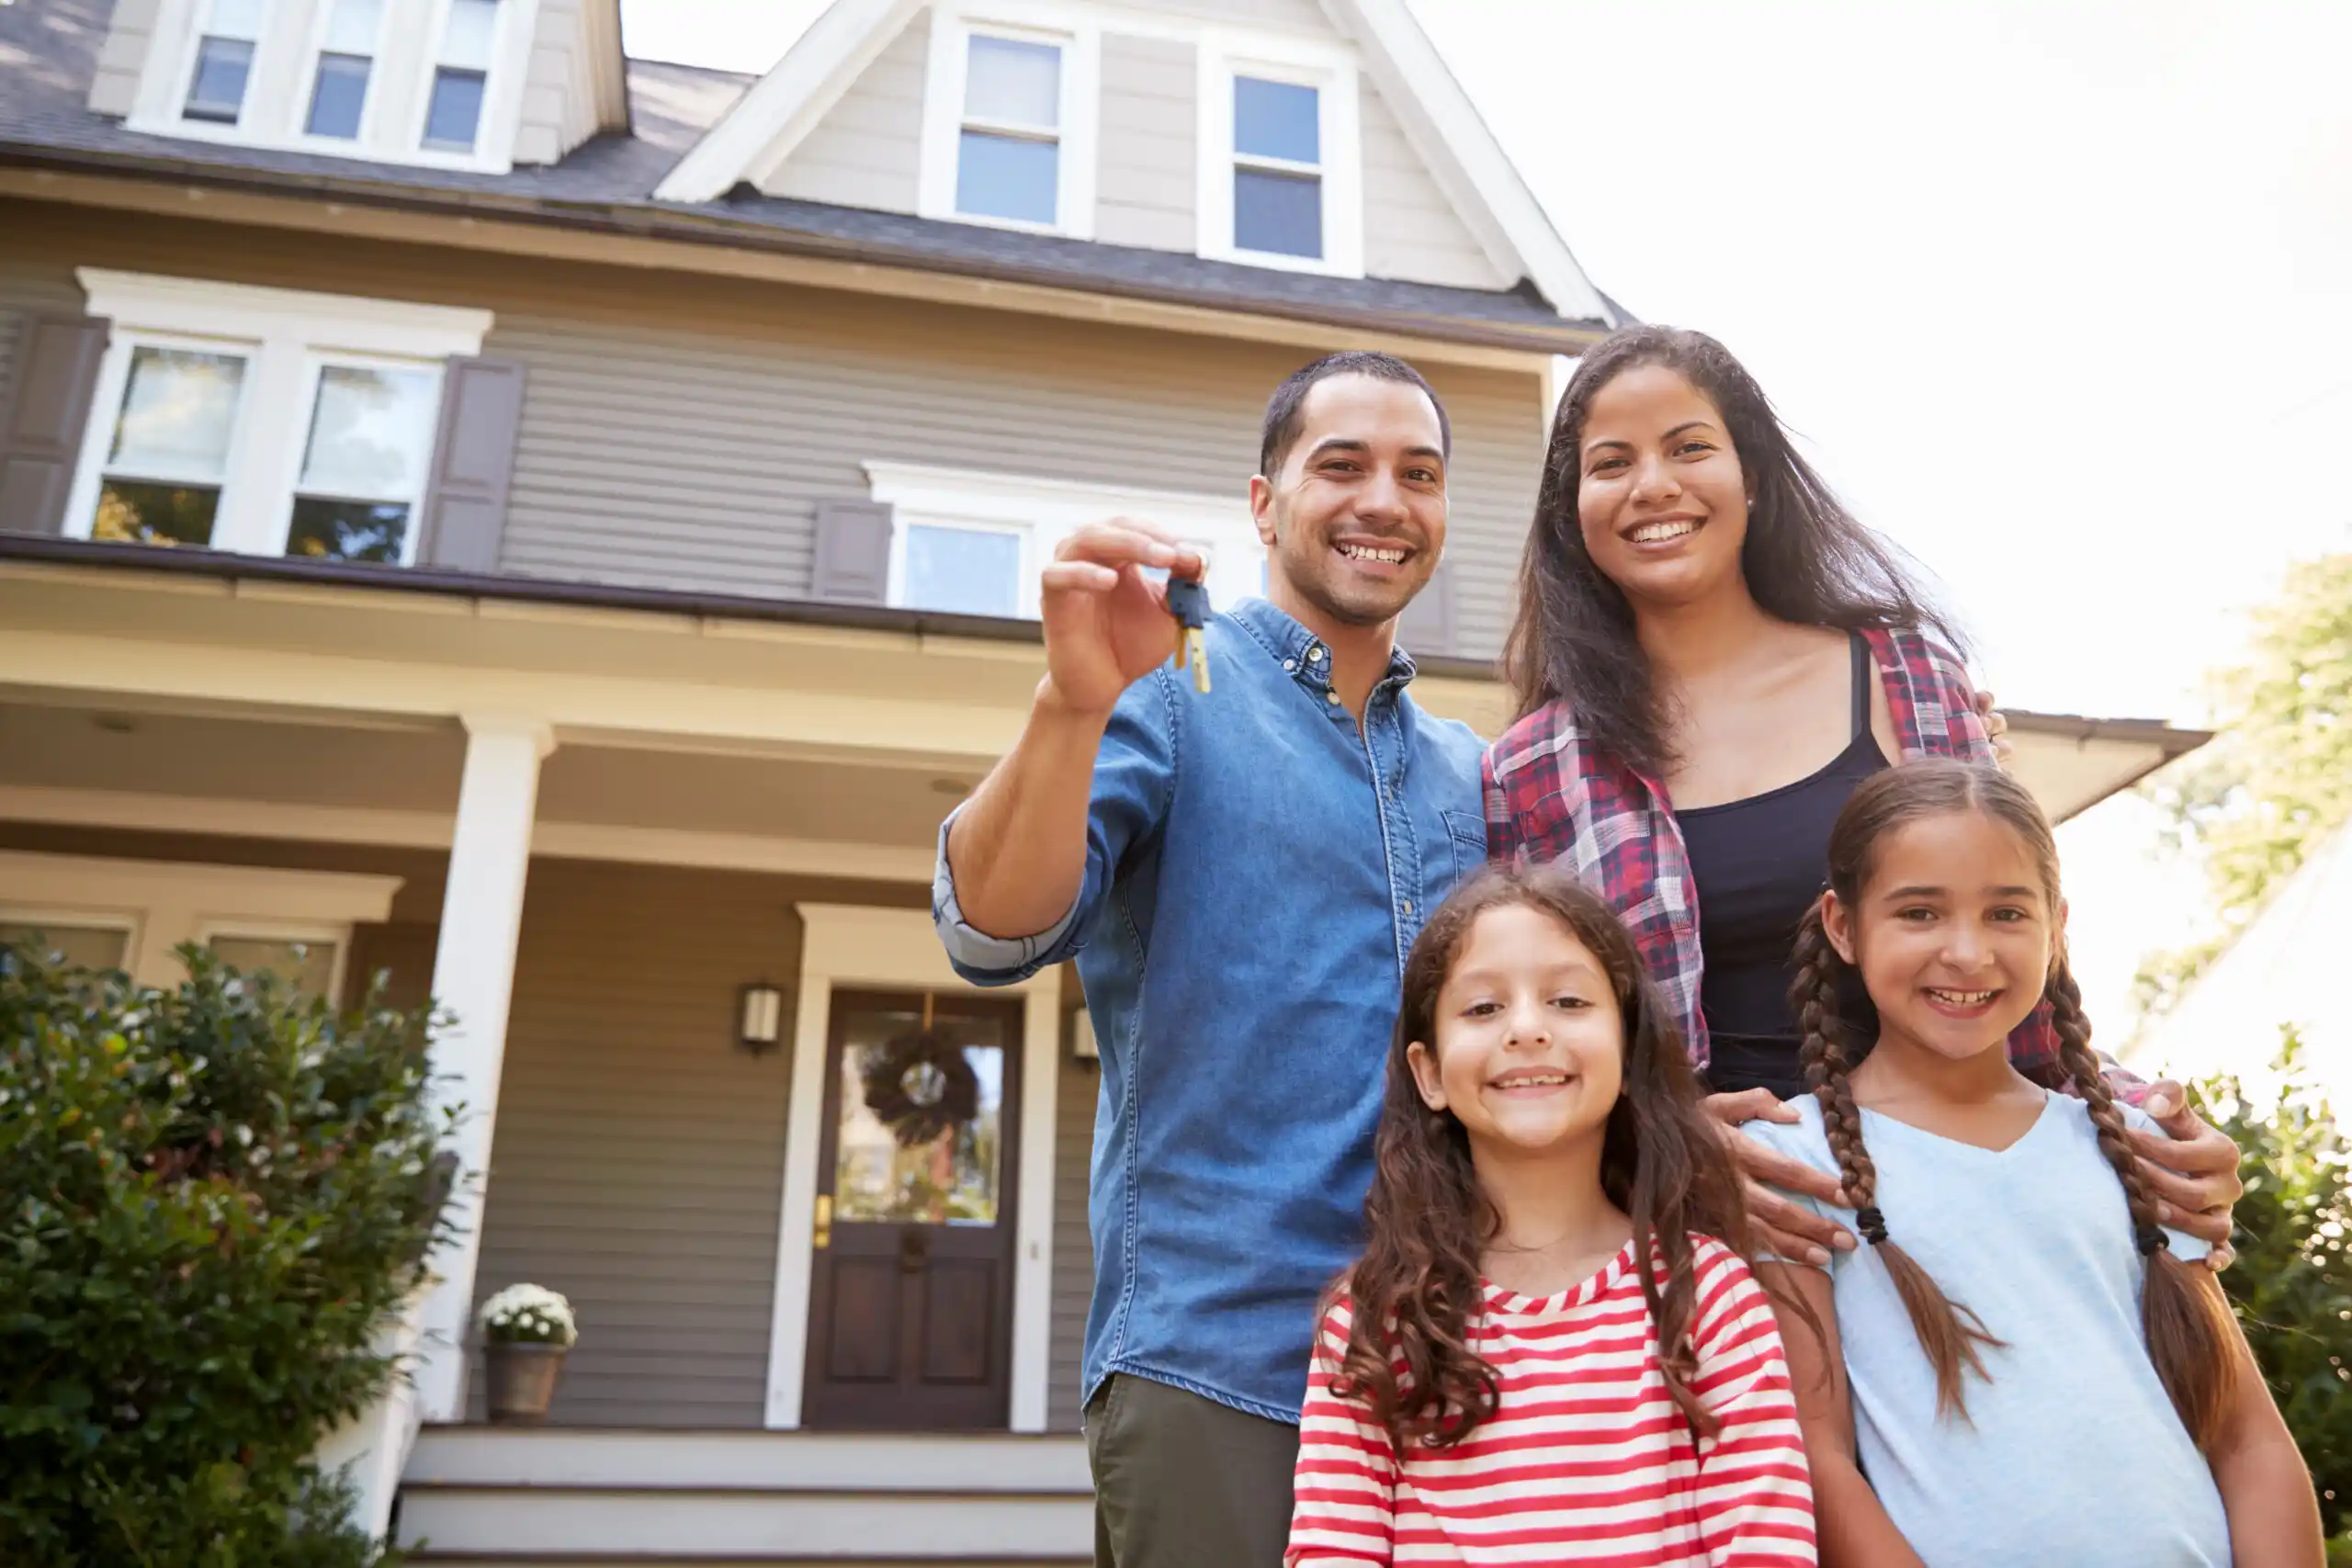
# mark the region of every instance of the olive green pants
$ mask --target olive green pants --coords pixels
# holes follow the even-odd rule
[[[1095,1489],[1095,1568],[1280,1568],[1293,1514],[1293,1476],[1299,1443],[1298,1427],[1250,1415],[1182,1389],[1127,1375],[1114,1375],[1097,1392],[1085,1411],[1085,1435]]]

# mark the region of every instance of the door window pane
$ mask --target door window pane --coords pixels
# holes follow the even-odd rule
[[[908,527],[902,599],[905,607],[1009,618],[1020,615],[1021,536],[1012,533],[914,525]]]
[[[331,990],[337,946],[333,941],[300,941],[223,935],[212,938],[209,944],[214,954],[226,965],[245,975],[272,974],[307,998],[326,998]]]
[[[120,928],[68,924],[53,921],[25,922],[0,920],[0,947],[25,941],[62,964],[97,970],[119,969],[124,964],[130,933]]]
[[[311,135],[350,140],[358,136],[370,70],[371,61],[364,56],[330,53],[320,56],[306,131]]]
[[[966,118],[1049,130],[1058,127],[1061,50],[1053,45],[976,35],[969,39]]]
[[[471,151],[476,139],[486,77],[481,72],[443,66],[435,73],[424,140],[427,146],[446,150]]]
[[[1006,1049],[1001,1020],[937,1019],[929,1038],[940,1043],[937,1052],[916,1052],[910,1043],[922,1036],[922,1019],[913,1011],[861,1011],[848,1020],[840,1064],[834,1217],[837,1222],[988,1225],[997,1222],[1001,1185],[1001,1119]]]
[[[967,214],[1046,224],[1057,221],[1058,145],[1055,142],[994,135],[967,130],[962,132],[957,181],[956,210]]]
[[[1321,181],[1315,176],[1270,172],[1244,167],[1236,169],[1234,198],[1235,244],[1238,249],[1309,258],[1322,257]]]
[[[1240,76],[1235,79],[1235,150],[1238,154],[1312,164],[1319,163],[1319,94],[1315,87]]]
[[[185,119],[233,123],[239,118],[251,67],[254,44],[246,40],[208,36],[202,39],[184,115]]]

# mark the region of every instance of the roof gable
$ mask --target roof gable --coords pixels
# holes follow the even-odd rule
[[[1472,234],[1505,277],[1527,277],[1559,317],[1615,324],[1621,314],[1591,283],[1408,8],[1405,0],[1322,0],[1320,11],[1335,36],[1355,48],[1365,77]],[[662,201],[696,205],[715,201],[741,185],[759,185],[816,130],[832,107],[926,7],[929,0],[833,0],[786,55],[673,169],[654,194]]]

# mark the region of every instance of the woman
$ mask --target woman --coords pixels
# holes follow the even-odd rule
[[[1721,1121],[1794,1117],[1778,1102],[1801,1091],[1800,1028],[1789,1007],[1793,935],[1824,885],[1828,830],[1857,783],[1898,760],[1926,754],[1994,760],[1951,629],[1896,553],[1852,517],[1795,450],[1760,388],[1722,344],[1697,332],[1642,325],[1615,333],[1584,359],[1558,407],[1505,660],[1520,717],[1486,758],[1489,852],[1496,860],[1566,861],[1623,916],[1674,1009]],[[2174,1137],[2150,1180],[2224,1266],[2236,1179],[2234,1147],[2189,1114],[2176,1084],[2151,1091],[2152,1109]],[[1835,1184],[1742,1138],[1752,1212],[1773,1246],[1819,1263],[1851,1235],[1757,1185],[1768,1181],[1835,1201]],[[2030,1076],[2051,1077],[2058,1046],[2042,1010],[2011,1038],[2012,1059]]]

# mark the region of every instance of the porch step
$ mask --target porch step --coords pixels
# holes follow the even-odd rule
[[[397,1540],[420,1562],[441,1568],[684,1568],[721,1562],[777,1568],[850,1563],[865,1568],[1056,1568],[1091,1561],[1092,1498],[1082,1443],[1078,1438],[437,1427],[421,1433],[401,1483]]]

